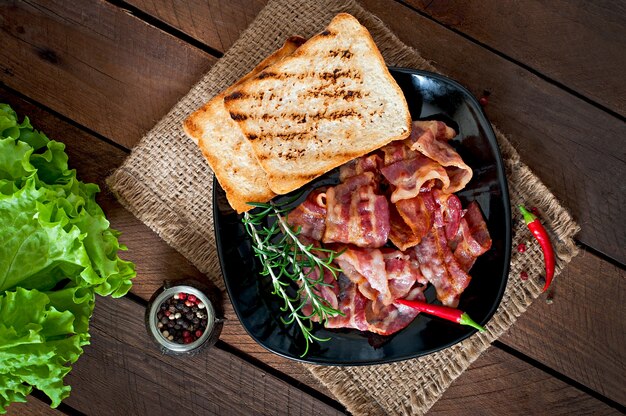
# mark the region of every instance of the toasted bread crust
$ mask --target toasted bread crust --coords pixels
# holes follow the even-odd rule
[[[183,123],[183,128],[188,137],[194,141],[198,146],[225,192],[230,205],[239,213],[244,212],[252,208],[247,202],[266,202],[276,195],[269,187],[266,175],[258,163],[252,148],[241,131],[236,122],[231,119],[225,108],[223,99],[239,85],[260,72],[264,69],[292,54],[306,40],[300,37],[295,36],[288,39],[282,47],[257,65],[253,70],[223,92],[215,97],[189,116]]]
[[[267,176],[270,189],[278,194],[290,192],[343,163],[374,150],[392,141],[407,137],[410,132],[411,118],[403,93],[389,72],[382,57],[368,31],[353,16],[343,13],[336,16],[325,30],[309,40],[291,55],[238,85],[224,97],[224,103],[232,119],[239,125]]]

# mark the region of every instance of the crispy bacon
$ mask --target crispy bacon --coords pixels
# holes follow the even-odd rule
[[[447,239],[451,239],[457,234],[463,210],[461,202],[457,196],[453,194],[446,194],[438,190],[433,190],[432,195],[438,206],[440,211],[442,224],[438,225],[445,227],[445,234]]]
[[[392,249],[383,249],[381,250],[385,264],[385,271],[388,281],[389,289],[394,300],[405,297],[416,283],[424,285],[428,283],[422,274],[419,267],[419,263],[413,253],[405,253],[401,251]]]
[[[411,231],[413,235],[411,239],[411,243],[415,242],[415,244],[419,243],[424,236],[428,233],[433,223],[434,211],[435,207],[428,208],[425,201],[424,193],[422,193],[413,198],[400,200],[396,204],[397,211],[404,221],[406,225]],[[400,247],[403,250],[413,245],[408,246],[404,243],[404,248]]]
[[[360,292],[357,288],[357,285],[352,282],[344,275],[340,273],[337,284],[339,290],[338,301],[338,310],[344,314],[340,315],[328,319],[325,325],[328,328],[353,328],[362,331],[368,331],[368,325],[365,316],[365,309],[367,300]]]
[[[445,235],[444,229],[440,227],[433,227],[430,232],[414,249],[418,260],[420,264],[420,269],[424,277],[435,287],[437,293],[437,297],[444,305],[455,307],[458,303],[460,295],[470,282],[471,278],[463,269],[457,261],[448,245]]]
[[[450,248],[452,249],[455,257],[463,270],[469,271],[478,257],[488,251],[491,247],[492,242],[485,222],[479,207],[474,200],[469,205],[463,217],[460,221],[460,225],[454,238],[449,241]]]
[[[433,120],[425,120],[421,121],[414,121],[412,128],[412,137],[419,137],[429,132],[431,134],[435,137],[442,140],[449,140],[455,137],[457,133],[455,130],[448,126],[444,122]]]
[[[397,304],[383,305],[379,303],[369,301],[365,309],[365,318],[367,322],[369,331],[375,333],[382,335],[390,335],[403,329],[411,323],[420,312],[412,308]],[[413,300],[425,300],[423,293],[424,286],[417,285],[407,294],[406,299]]]
[[[420,243],[421,237],[415,234],[411,228],[407,224],[403,218],[399,213],[397,208],[397,204],[390,204],[390,225],[389,240],[399,249],[403,251]]]
[[[385,269],[385,260],[380,250],[354,247],[348,247],[335,260],[340,267],[353,283],[358,284],[359,289],[364,296],[371,300],[378,300],[384,304],[388,304],[392,303],[394,299],[390,290],[388,280]]]
[[[431,180],[438,180],[441,184],[442,188],[447,188],[450,182],[447,174],[444,168],[438,163],[422,155],[418,154],[413,158],[400,160],[385,166],[381,169],[381,173],[394,188],[390,199],[393,204],[400,200],[414,198],[420,193],[422,186]]]
[[[384,196],[376,194],[378,187],[374,179],[375,174],[371,172],[366,172],[349,178],[343,183],[328,189],[326,193],[327,203],[326,226],[323,238],[323,243],[340,243],[353,244],[360,247],[382,247],[387,241],[390,227],[389,218],[389,208],[387,200]]]
[[[388,144],[380,149],[384,156],[383,161],[383,165],[387,166],[399,161],[415,158],[420,153],[411,149],[409,144],[408,146],[404,141],[395,141]]]
[[[369,155],[357,158],[340,167],[339,178],[342,183],[348,178],[358,175],[365,172],[371,172],[378,173],[380,168],[383,166],[383,159],[376,153],[374,153]]]
[[[435,121],[423,122],[414,122],[414,126],[411,135],[406,141],[411,144],[411,149],[419,152],[443,166],[449,178],[449,183],[441,188],[445,193],[453,193],[463,189],[472,177],[472,169],[465,163],[457,152],[446,142],[455,135],[454,130],[450,133],[444,123]],[[446,128],[441,127],[442,123]]]
[[[344,275],[340,275],[338,282],[339,293],[338,300],[338,308],[343,314],[328,319],[325,325],[328,328],[352,328],[362,331],[368,331],[382,335],[390,335],[408,326],[419,313],[415,309],[395,304],[384,305],[379,302],[369,300],[357,289],[357,285],[352,282]],[[423,290],[424,286],[417,284],[406,294],[406,299],[415,300],[424,300]]]
[[[359,291],[368,299],[388,306],[396,299],[405,297],[411,288],[417,283],[426,285],[427,281],[421,273],[419,264],[414,253],[404,253],[398,250],[387,248],[382,249],[349,247],[343,247],[341,255],[337,257],[335,261],[349,280],[358,286]]]
[[[290,226],[300,228],[300,236],[308,237],[317,241],[321,240],[325,230],[326,206],[325,187],[313,190],[305,200],[288,214],[287,221]]]

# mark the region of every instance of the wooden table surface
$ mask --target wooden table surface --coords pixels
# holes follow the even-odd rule
[[[491,92],[486,113],[513,141],[525,161],[569,209],[582,228],[576,239],[582,251],[557,279],[553,304],[540,297],[512,328],[455,381],[428,414],[619,414],[626,403],[625,251],[626,241],[625,161],[626,137],[626,7],[624,2],[609,1],[493,0],[452,2],[436,0],[362,0],[363,6],[379,16],[404,42],[418,49],[445,73],[462,83],[479,97],[485,89]],[[82,179],[102,184],[106,176],[119,166],[139,140],[230,46],[265,4],[263,0],[216,1],[183,0],[0,0],[0,102],[10,103],[20,115],[28,115],[37,129],[66,144],[71,164]],[[47,407],[44,396],[35,392],[26,403],[10,406],[11,415],[82,413],[92,415],[223,414],[345,414],[343,406],[300,365],[265,351],[245,333],[228,302],[225,306],[228,319],[217,347],[191,359],[162,356],[147,338],[142,319],[146,301],[165,278],[180,275],[204,277],[188,262],[104,191],[98,198],[114,228],[123,231],[122,240],[130,249],[122,256],[136,263],[138,274],[130,295],[122,299],[98,298],[91,326],[92,342],[66,379],[73,392],[56,411]]]

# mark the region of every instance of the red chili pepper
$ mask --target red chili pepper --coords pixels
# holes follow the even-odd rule
[[[395,302],[415,309],[421,312],[435,316],[464,325],[470,326],[475,328],[481,332],[485,332],[485,329],[470,318],[468,314],[460,310],[445,306],[431,304],[421,301],[401,299],[397,299]]]
[[[545,267],[546,272],[545,283],[543,290],[545,292],[550,285],[554,274],[555,264],[555,258],[553,248],[548,235],[545,229],[538,219],[537,216],[530,212],[523,206],[519,204],[519,209],[523,215],[525,223],[533,235],[540,245],[543,251]]]

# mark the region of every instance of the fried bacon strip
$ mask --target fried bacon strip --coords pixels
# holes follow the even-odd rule
[[[469,205],[464,215],[460,220],[458,231],[454,237],[449,241],[449,245],[463,270],[467,272],[471,269],[477,258],[488,251],[491,247],[492,243],[487,227],[479,207],[474,200]]]
[[[341,183],[336,186],[314,190],[288,217],[289,224],[302,230],[299,237],[341,252],[334,262],[342,270],[337,281],[329,275],[324,276],[325,285],[318,289],[320,296],[345,315],[330,318],[326,323],[327,328],[353,328],[382,335],[389,335],[407,326],[418,315],[416,310],[396,303],[397,299],[424,300],[423,291],[429,283],[435,287],[437,298],[445,305],[455,307],[471,279],[468,273],[478,257],[490,249],[492,242],[478,204],[472,201],[464,211],[459,198],[453,193],[463,188],[472,177],[472,171],[448,142],[456,135],[455,131],[439,121],[414,121],[412,134],[408,139],[391,143],[373,153],[354,160],[341,167],[339,174]],[[390,240],[398,249],[385,246]],[[310,311],[310,305],[304,305],[303,311]]]
[[[322,239],[326,226],[326,216],[327,212],[326,205],[326,196],[325,192],[327,187],[314,189],[307,197],[306,200],[299,205],[288,214],[287,219],[288,224],[292,227],[300,230],[300,236],[307,237],[319,241]]]
[[[412,133],[407,140],[410,144],[411,149],[417,151],[440,164],[445,170],[449,179],[448,185],[441,188],[444,192],[451,194],[464,188],[471,179],[473,174],[471,168],[464,162],[460,156],[447,141],[454,137],[456,133],[442,122],[438,121],[415,121],[413,125]]]
[[[389,208],[387,199],[382,195],[377,194],[379,184],[374,180],[375,174],[371,172],[365,172],[355,176],[349,177],[346,181],[334,187],[329,188],[326,193],[327,211],[325,222],[326,226],[322,241],[326,243],[338,243],[353,244],[359,247],[381,247],[387,242],[389,231]]]
[[[425,185],[432,186],[431,181],[435,180],[440,182],[442,189],[448,189],[450,182],[446,170],[437,162],[418,153],[416,156],[410,159],[403,159],[387,165],[380,170],[385,178],[394,188],[390,200],[393,204],[401,200],[413,198],[417,196]]]

